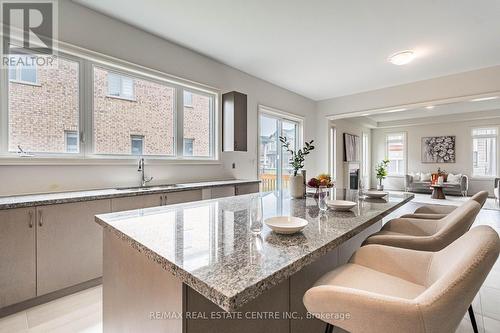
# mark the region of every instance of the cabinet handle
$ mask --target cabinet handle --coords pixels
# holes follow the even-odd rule
[[[38,224],[41,228],[43,225],[43,217],[42,212],[40,209],[38,212]]]
[[[163,204],[163,195],[161,195],[160,198],[160,206],[164,205]]]
[[[167,196],[166,193],[163,197],[163,205],[167,205]]]
[[[29,214],[29,228],[33,228],[33,213],[30,209]]]

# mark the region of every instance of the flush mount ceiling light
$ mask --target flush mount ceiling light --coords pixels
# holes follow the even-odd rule
[[[415,54],[413,51],[409,50],[405,50],[405,51],[398,52],[392,55],[388,58],[388,61],[395,65],[404,65],[409,63],[415,59]]]
[[[492,100],[497,99],[500,97],[498,96],[489,96],[491,97],[486,97],[478,98],[470,100],[472,102],[476,102]]]

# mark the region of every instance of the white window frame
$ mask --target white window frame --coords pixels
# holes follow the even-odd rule
[[[402,135],[403,139],[403,164],[402,169],[400,173],[392,173],[388,172],[388,177],[399,178],[404,177],[407,172],[408,165],[407,160],[408,149],[407,148],[407,136],[406,132],[391,132],[385,134],[385,154],[386,158],[389,158],[389,136]]]
[[[256,173],[259,178],[261,150],[260,146],[261,117],[262,115],[269,118],[275,119],[278,121],[278,125],[277,129],[280,134],[282,131],[281,121],[285,121],[297,123],[298,127],[297,132],[296,147],[301,148],[304,146],[304,117],[263,105],[258,105],[258,115],[257,138],[257,168]],[[277,189],[282,188],[282,169],[281,165],[284,154],[281,144],[278,139],[277,146],[277,175],[276,173],[277,181]]]
[[[108,70],[107,81],[107,92],[106,96],[110,98],[114,98],[132,101],[135,101],[135,79],[132,77],[110,70]],[[111,94],[110,89],[109,81],[110,77],[110,74],[115,77],[119,79],[120,90],[118,95],[115,95]],[[129,97],[123,93],[124,89],[124,79],[130,79],[132,82],[132,93]]]
[[[362,176],[366,182],[364,185],[368,189],[370,185],[371,172],[370,171],[371,169],[370,164],[371,166],[370,160],[371,162],[370,153],[370,134],[365,132],[362,132],[361,144],[362,148]]]
[[[0,165],[22,165],[26,164],[43,165],[56,165],[75,164],[79,165],[98,164],[135,164],[138,156],[130,155],[93,154],[93,68],[96,66],[116,72],[174,87],[176,91],[174,106],[174,155],[170,156],[158,155],[144,155],[145,159],[154,164],[221,164],[220,157],[221,153],[219,127],[221,110],[220,105],[220,89],[187,80],[113,57],[71,45],[63,42],[59,42],[58,57],[79,62],[79,119],[78,130],[80,139],[79,144],[79,153],[56,153],[32,152],[28,155],[22,156],[16,152],[8,152],[8,87],[9,81],[7,69],[0,69],[0,123]],[[210,97],[211,105],[210,156],[206,157],[192,156],[183,157],[183,142],[182,138],[183,120],[183,89]]]
[[[15,83],[28,85],[39,86],[38,79],[38,75],[36,63],[33,67],[35,68],[35,82],[23,80],[22,77],[22,71],[25,66],[18,64],[15,69],[15,74],[16,72],[15,78],[11,79],[9,76],[9,81]]]
[[[471,128],[471,139],[470,143],[471,161],[471,167],[472,179],[495,179],[499,174],[500,165],[499,167],[500,159],[500,155],[498,150],[499,144],[498,142],[499,138],[499,132],[500,128],[497,126],[480,126]],[[495,163],[496,169],[492,175],[478,175],[474,174],[474,160],[473,156],[474,152],[474,144],[473,146],[474,139],[480,139],[482,138],[495,138],[495,145],[494,150],[496,153],[495,159]],[[475,135],[474,132],[476,130],[487,130],[490,129],[494,129],[496,132],[496,134],[479,134]]]

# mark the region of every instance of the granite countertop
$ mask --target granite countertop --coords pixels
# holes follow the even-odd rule
[[[97,215],[96,222],[115,234],[134,248],[226,311],[233,311],[289,277],[307,265],[336,247],[412,199],[414,194],[391,194],[382,199],[358,199],[356,191],[332,190],[330,196],[359,202],[357,206],[347,212],[337,212],[330,210],[320,215],[315,198],[292,200],[277,192],[254,194],[122,212]],[[259,236],[253,236],[248,227],[249,203],[257,196],[262,196],[264,218],[281,215],[305,218],[309,223],[300,233],[293,235],[277,235],[266,226]]]
[[[153,185],[143,188],[133,187],[77,191],[40,194],[33,194],[25,195],[0,197],[0,210],[18,208],[76,202],[123,197],[135,196],[147,194],[155,194],[200,189],[210,187],[216,187],[232,185],[258,183],[260,180],[223,180],[219,181],[213,181],[167,185]]]

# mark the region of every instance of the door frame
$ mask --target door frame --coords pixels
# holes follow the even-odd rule
[[[259,104],[258,103],[257,124],[257,158],[256,169],[257,179],[259,179],[260,173],[260,158],[261,154],[260,143],[261,119],[261,115],[278,120],[278,130],[280,134],[282,130],[281,122],[284,120],[297,123],[298,126],[296,143],[298,147],[303,147],[304,117],[291,113],[274,108]],[[282,176],[282,168],[277,168],[277,189],[281,188]],[[282,164],[283,152],[281,145],[278,141],[279,152],[277,158],[279,161],[280,165]]]

